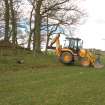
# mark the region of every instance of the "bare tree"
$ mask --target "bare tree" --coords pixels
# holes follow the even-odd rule
[[[30,32],[29,33],[28,44],[27,48],[30,49],[31,43],[32,39],[31,41],[32,37],[33,32],[34,34],[34,28],[36,27],[32,27],[33,17],[33,15],[35,11],[35,1],[33,1],[29,0],[30,4],[31,2],[32,8],[30,13],[29,22]],[[35,19],[34,18],[34,20],[35,20]]]
[[[37,1],[36,2],[35,15],[35,24],[34,22],[35,26],[35,27],[33,39],[34,40],[33,45],[33,49],[34,53],[35,53],[37,54],[41,52],[40,45],[40,37],[41,39],[40,34],[41,30],[40,32],[41,26],[41,22],[42,18],[41,11],[42,1],[44,0],[39,0]]]
[[[42,13],[43,18],[46,18],[47,22],[46,20],[46,23],[49,24],[44,27],[48,26],[46,27],[51,29],[51,30],[50,29],[48,33],[47,31],[47,37],[46,48],[46,52],[47,50],[48,42],[51,35],[53,34],[50,34],[57,30],[57,28],[61,27],[61,26],[65,27],[63,26],[67,27],[66,26],[68,27],[69,25],[69,30],[67,30],[71,32],[72,29],[70,28],[74,25],[75,27],[75,25],[80,24],[80,19],[86,15],[86,13],[84,13],[84,11],[76,5],[75,4],[74,2],[78,0],[74,0],[72,3],[72,0],[65,1],[60,3],[58,1],[54,2],[52,1],[51,3],[50,0],[48,0],[43,6],[44,9]],[[48,19],[49,21],[50,19],[58,21],[56,23],[54,22],[51,24],[50,20],[48,23]],[[52,29],[53,29],[55,30],[52,31]],[[53,28],[49,28],[51,27],[53,27]],[[57,26],[56,28],[54,27]]]
[[[9,8],[9,0],[4,0],[5,6],[4,21],[5,19],[5,33],[4,40],[7,41],[10,39],[8,37],[9,33],[9,19],[10,21],[9,17],[10,19]]]
[[[34,20],[35,18],[34,27],[33,43],[33,47],[34,53],[39,53],[41,51],[40,47],[41,43],[40,38],[41,40],[41,30],[43,29],[49,31],[48,33],[47,31],[47,40],[46,49],[48,44],[49,38],[49,36],[52,35],[53,31],[56,31],[59,26],[63,25],[67,26],[65,25],[70,25],[79,24],[79,22],[81,18],[84,14],[83,13],[74,2],[79,1],[77,0],[29,0],[27,1],[31,2],[34,7],[33,9],[34,13]],[[51,20],[50,19],[58,21],[57,23],[52,23],[49,21],[47,20]],[[43,19],[45,20],[46,18],[46,24],[45,21],[43,25],[43,23]]]
[[[4,2],[2,0],[0,3],[0,38],[3,38],[4,36],[4,18],[3,20],[4,16]]]
[[[16,36],[17,38],[17,26],[16,17],[16,13],[14,7],[14,6],[13,2],[14,4],[13,0],[10,0],[10,9],[11,13],[10,11],[11,15],[11,19],[12,31],[12,41],[13,45],[15,45],[17,41]]]
[[[33,39],[34,40],[33,43],[33,49],[35,53],[37,53],[41,52],[40,45],[40,39],[41,25],[42,17],[44,17],[44,15],[48,12],[55,10],[56,7],[69,1],[67,0],[61,0],[57,1],[55,0],[55,3],[53,0],[54,3],[53,4],[49,3],[51,4],[47,9],[46,6],[48,5],[44,5],[48,2],[45,0],[39,0],[35,1],[37,0],[34,1],[35,5],[35,27]],[[49,0],[50,2],[52,1],[50,0]]]
[[[17,35],[17,14],[18,12],[17,11],[19,7],[18,2],[19,4],[20,0],[3,0],[5,8],[3,8],[5,9],[1,11],[4,13],[5,30],[4,40],[9,41],[10,38],[12,38],[12,43],[15,45],[17,41],[17,37],[16,39]]]
[[[34,8],[32,8],[30,15],[30,20],[29,18],[30,22],[29,27],[30,27],[30,31],[28,40],[28,44],[27,48],[30,49],[31,40],[33,32],[32,25],[32,16]]]

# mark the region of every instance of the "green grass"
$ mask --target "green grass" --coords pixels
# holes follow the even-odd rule
[[[105,105],[105,72],[104,68],[100,69],[96,69],[91,67],[71,66],[65,66],[59,63],[54,56],[46,56],[42,55],[39,57],[34,57],[30,54],[24,54],[20,55],[20,54],[16,56],[1,56],[0,59],[0,105]],[[24,59],[24,63],[22,64],[18,64],[17,61],[19,59]]]

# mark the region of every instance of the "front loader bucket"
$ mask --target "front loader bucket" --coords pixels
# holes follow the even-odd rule
[[[105,65],[101,64],[100,59],[96,59],[96,60],[93,65],[95,69],[96,68],[103,68],[104,66]]]

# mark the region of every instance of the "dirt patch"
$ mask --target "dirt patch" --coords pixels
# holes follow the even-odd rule
[[[60,67],[62,65],[52,64],[54,65],[50,65],[44,64],[46,65],[31,65],[27,67],[34,69],[36,68],[37,69],[47,68],[56,67]]]

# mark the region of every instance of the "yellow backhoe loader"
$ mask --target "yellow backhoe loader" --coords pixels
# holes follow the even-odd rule
[[[61,62],[65,64],[71,64],[75,62],[77,60],[79,61],[80,65],[85,66],[92,66],[96,68],[102,68],[105,66],[101,64],[100,63],[99,55],[97,58],[97,56],[86,49],[84,49],[82,48],[83,42],[83,40],[79,38],[71,38],[67,37],[65,41],[64,47],[62,49],[62,46],[60,44],[60,39],[59,41],[60,35],[59,33],[55,38],[53,38],[49,47],[47,47],[53,49],[55,48],[51,46],[55,43],[56,45],[56,49],[55,47],[56,53],[56,54],[58,57],[60,61]]]

